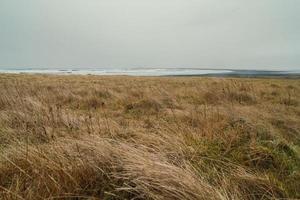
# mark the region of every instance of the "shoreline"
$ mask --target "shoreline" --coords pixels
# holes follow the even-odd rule
[[[21,75],[30,76],[78,76],[83,77],[87,76],[106,77],[122,77],[143,78],[170,78],[175,77],[182,78],[186,77],[187,78],[197,77],[210,78],[252,78],[273,79],[271,78],[278,79],[300,79],[300,73],[288,74],[268,74],[264,73],[260,74],[247,74],[231,73],[209,74],[197,74],[185,75],[187,74],[181,75],[137,75],[115,74],[83,74],[61,73],[6,73],[0,72],[1,77],[2,76],[8,75],[23,76]]]
[[[144,77],[167,77],[178,76],[189,77],[193,76],[198,77],[198,76],[205,77],[249,77],[249,78],[256,77],[275,77],[300,78],[300,71],[294,71],[256,70],[244,70],[222,69],[195,69],[189,68],[185,69],[181,68],[161,68],[153,69],[155,68],[139,69],[56,69],[52,70],[42,69],[32,69],[0,69],[0,74],[27,74],[50,75],[84,75],[107,76],[121,76]]]

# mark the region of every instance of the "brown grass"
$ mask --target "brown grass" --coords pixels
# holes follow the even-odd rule
[[[0,199],[171,199],[218,199],[223,200],[300,198],[300,79],[242,79],[220,78],[157,78],[82,76],[10,75],[0,75]]]

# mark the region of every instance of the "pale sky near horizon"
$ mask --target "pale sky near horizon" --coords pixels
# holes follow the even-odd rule
[[[182,67],[252,69],[267,69],[296,70],[300,69],[300,0],[156,0],[0,0],[0,68],[27,67],[51,68],[64,67],[83,68],[102,67],[120,68],[141,67]]]

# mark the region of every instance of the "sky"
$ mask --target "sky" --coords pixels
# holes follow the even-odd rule
[[[0,0],[0,68],[12,69],[18,67],[34,67],[51,69],[58,68],[144,68],[148,67],[197,68],[208,68],[255,69],[296,70],[300,69],[300,0],[152,0]]]

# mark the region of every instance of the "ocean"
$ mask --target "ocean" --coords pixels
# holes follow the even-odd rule
[[[49,69],[27,68],[3,69],[0,68],[0,73],[26,74],[36,74],[71,75],[116,75],[139,76],[196,76],[205,75],[220,76],[233,75],[250,76],[252,75],[257,76],[261,75],[265,76],[272,75],[270,76],[289,75],[300,75],[300,70],[296,71],[284,71],[250,70],[242,70],[220,69],[208,69],[186,68],[137,68],[127,69],[105,68],[98,68],[88,69],[84,68],[80,69]]]

